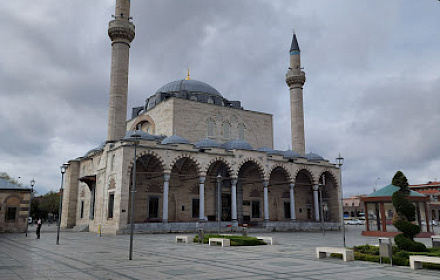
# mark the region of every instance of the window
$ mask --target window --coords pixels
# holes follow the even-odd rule
[[[197,101],[197,97],[193,95],[193,96],[190,97],[190,100],[193,101]]]
[[[208,104],[214,104],[214,101],[212,97],[209,97],[207,101]]]
[[[214,128],[215,124],[213,120],[211,119],[209,119],[208,122],[208,127],[207,136],[209,137],[213,137],[214,135]]]
[[[223,137],[226,138],[230,138],[230,124],[227,122],[226,121],[223,125]]]
[[[149,200],[149,218],[152,219],[156,219],[158,218],[159,202],[159,198],[157,197],[150,197]]]
[[[252,201],[252,218],[260,218],[260,201]]]
[[[111,219],[113,218],[114,208],[114,201],[115,195],[114,193],[110,193],[109,195],[108,208],[108,218]]]
[[[291,217],[290,206],[290,202],[284,202],[284,216],[286,219],[290,219]]]
[[[244,140],[245,127],[244,126],[241,122],[238,126],[238,139],[240,140]]]
[[[199,203],[199,199],[192,199],[192,218],[199,218],[199,208],[200,204]]]
[[[17,208],[15,207],[9,207],[7,208],[6,219],[8,221],[14,221],[16,220],[16,216]]]
[[[84,215],[84,201],[81,201],[80,214],[80,218],[82,219]]]
[[[111,171],[114,171],[115,157],[115,155],[113,155],[111,159]]]

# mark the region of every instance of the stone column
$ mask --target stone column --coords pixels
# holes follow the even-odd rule
[[[168,221],[168,205],[169,187],[170,173],[165,173],[164,176],[163,195],[163,216],[162,221],[163,223],[167,223]]]
[[[269,182],[267,181],[263,181],[264,191],[264,219],[265,221],[269,221],[269,207],[268,188]]]
[[[290,186],[290,206],[291,220],[294,221],[296,220],[295,209],[295,205],[294,188],[295,184],[291,183]]]
[[[199,179],[199,219],[200,221],[204,221],[204,216],[205,218],[204,211],[204,186],[205,178],[204,176],[200,176]]]
[[[237,178],[231,178],[231,208],[231,218],[233,223],[237,223]]]
[[[319,185],[314,185],[313,188],[314,206],[315,217],[315,221],[319,222],[320,220],[319,208],[319,204],[318,193]]]

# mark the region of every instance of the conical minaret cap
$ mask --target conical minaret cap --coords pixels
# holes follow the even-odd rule
[[[300,50],[297,39],[295,32],[294,31],[293,35],[290,51],[290,52],[299,51],[300,51]]]

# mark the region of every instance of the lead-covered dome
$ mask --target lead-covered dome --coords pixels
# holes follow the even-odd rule
[[[222,148],[229,150],[235,150],[233,149],[244,150],[253,150],[253,147],[247,142],[246,141],[237,139],[238,140],[234,140],[224,143],[222,146]]]
[[[171,82],[163,86],[157,90],[156,94],[161,93],[178,93],[176,92],[182,93],[205,94],[210,95],[217,96],[221,97],[222,95],[214,88],[208,84],[200,81],[189,79],[191,80],[179,80]]]

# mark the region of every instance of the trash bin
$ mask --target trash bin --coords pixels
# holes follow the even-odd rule
[[[392,242],[391,238],[379,238],[379,247],[380,263],[382,263],[382,258],[385,257],[389,258],[390,260],[391,266],[392,264]]]
[[[435,236],[431,236],[432,242],[432,247],[440,248],[440,235],[433,235]]]

